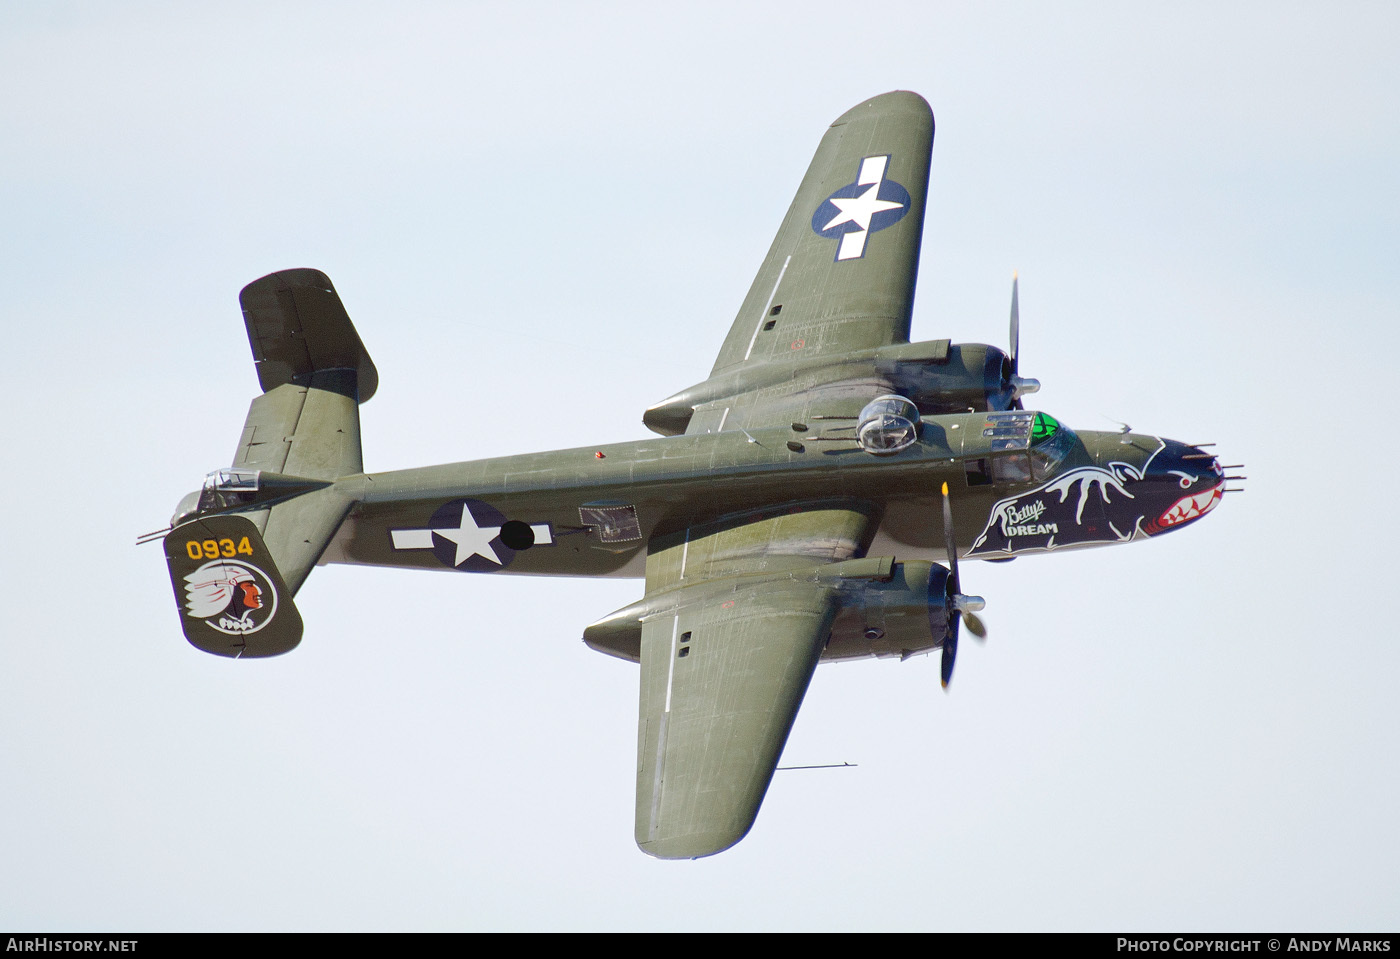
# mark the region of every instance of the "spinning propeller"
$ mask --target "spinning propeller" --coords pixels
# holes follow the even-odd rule
[[[947,605],[949,613],[948,634],[942,646],[941,679],[942,686],[946,689],[950,681],[956,657],[959,628],[959,621],[965,623],[970,632],[979,639],[985,639],[987,634],[986,626],[976,612],[985,608],[983,597],[961,594],[960,589],[959,569],[948,485],[945,481],[942,485],[942,503],[947,552],[950,572],[947,582]]]

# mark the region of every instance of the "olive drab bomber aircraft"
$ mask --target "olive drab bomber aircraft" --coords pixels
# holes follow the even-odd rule
[[[364,471],[357,408],[377,391],[378,374],[327,275],[307,268],[274,273],[248,285],[239,295],[262,393],[252,401],[232,466],[215,471],[178,506],[163,542],[184,634],[198,650],[235,658],[275,656],[298,646],[303,624],[292,598],[315,565],[342,563],[478,573],[637,577],[645,581],[640,599],[583,629],[588,647],[640,666],[635,836],[642,851],[664,859],[717,854],[746,836],[758,811],[817,663],[868,657],[900,658],[941,649],[943,685],[952,677],[961,625],[981,637],[983,599],[962,592],[958,557],[1005,561],[1027,554],[1137,541],[1182,528],[1215,509],[1233,476],[1204,448],[1133,431],[1079,432],[1022,403],[1040,384],[1018,374],[1018,288],[1012,287],[1010,347],[908,340],[935,123],[924,99],[902,90],[875,97],[844,114],[829,127],[706,379],[646,409],[642,422],[659,436],[646,440],[386,472]]]

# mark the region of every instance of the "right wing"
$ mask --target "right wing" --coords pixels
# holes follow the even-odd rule
[[[640,706],[636,803],[636,841],[643,851],[660,858],[695,858],[714,854],[738,842],[748,832],[756,816],[817,663],[836,612],[834,590],[815,583],[757,585],[683,603],[672,612],[642,623]]]

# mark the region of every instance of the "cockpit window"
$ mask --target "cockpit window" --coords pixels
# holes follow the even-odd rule
[[[199,501],[199,512],[221,510],[251,503],[260,487],[261,471],[241,468],[223,468],[206,474]]]
[[[993,452],[1027,448],[1034,414],[1022,411],[997,411],[986,414],[982,435],[990,440],[990,447]]]
[[[1076,444],[1077,438],[1071,429],[1065,427],[1048,414],[1037,412],[1032,426],[1031,457],[1034,474],[1037,480],[1050,478]]]
[[[1033,444],[1037,444],[1053,435],[1059,430],[1061,425],[1052,417],[1042,412],[1037,412],[1034,417],[1031,434]]]
[[[986,413],[982,432],[993,454],[992,469],[994,480],[999,483],[1016,483],[1050,478],[1075,446],[1078,440],[1073,431],[1048,414],[1030,411],[1009,410]],[[1013,451],[1028,451],[1029,461],[1023,452],[1011,456]]]

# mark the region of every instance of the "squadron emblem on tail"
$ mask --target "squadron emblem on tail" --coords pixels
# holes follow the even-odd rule
[[[224,514],[203,516],[180,524],[165,536],[164,544],[170,579],[181,616],[182,629],[188,641],[202,651],[235,658],[271,656],[289,651],[299,643],[303,625],[288,585],[255,524],[243,515]]]
[[[231,635],[242,635],[258,631],[275,616],[278,599],[276,590],[267,575],[251,564],[216,561],[205,564],[184,577],[186,596],[185,608],[191,617],[203,619],[210,628]]]

